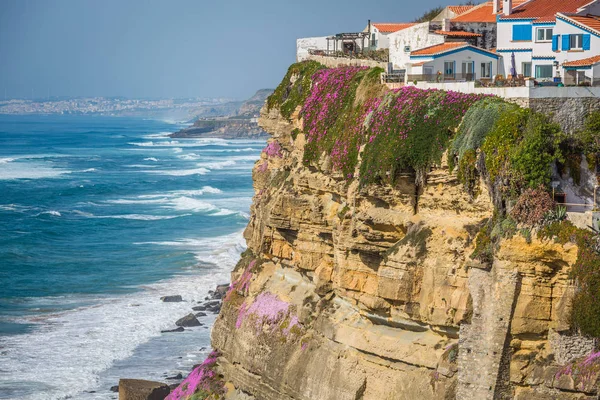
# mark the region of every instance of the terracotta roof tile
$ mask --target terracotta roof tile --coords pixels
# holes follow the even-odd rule
[[[448,6],[448,9],[457,15],[457,16],[463,14],[468,11],[475,7],[474,5],[461,5],[459,6]]]
[[[600,16],[595,16],[590,15],[586,16],[571,16],[565,17],[571,20],[576,23],[576,24],[594,31],[600,32]]]
[[[372,25],[378,29],[380,33],[391,33],[406,29],[415,25],[417,25],[414,23],[373,23]]]
[[[452,20],[452,22],[496,22],[496,14],[493,13],[493,2],[486,2],[474,7],[465,13],[460,15]],[[521,5],[530,0],[513,0],[513,9]],[[502,11],[502,2],[500,8],[501,13]]]
[[[439,30],[434,32],[434,33],[446,36],[455,37],[481,37],[482,35],[483,34],[470,32],[462,31],[445,31]]]
[[[417,67],[422,66],[426,64],[426,62],[419,62],[412,64],[413,67]]]
[[[573,13],[577,11],[577,9],[591,2],[591,0],[531,0],[517,7],[513,7],[513,11],[511,15],[507,16],[502,16],[501,19],[536,19],[536,22],[547,22],[554,21],[556,13]]]
[[[595,64],[600,62],[600,55],[584,59],[568,62],[563,63],[563,67],[578,67],[591,66]]]
[[[431,55],[431,56],[445,52],[451,50],[469,46],[469,44],[465,42],[449,42],[440,44],[417,50],[410,53],[411,56],[418,56]]]

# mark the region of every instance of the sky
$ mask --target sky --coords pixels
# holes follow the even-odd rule
[[[209,0],[0,0],[0,98],[21,98],[121,96],[131,98],[170,98],[211,97],[248,98],[258,89],[276,87],[290,64],[295,62],[296,39],[300,37],[322,36],[343,32],[362,31],[370,18],[374,22],[410,22],[434,6],[460,3],[449,0]]]

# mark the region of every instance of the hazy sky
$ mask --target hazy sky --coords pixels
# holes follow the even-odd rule
[[[320,36],[342,32],[361,31],[369,19],[378,22],[409,22],[433,6],[460,3],[445,0],[211,0],[0,0],[0,98],[30,97],[63,96],[186,97],[224,97],[247,98],[257,89],[277,86],[290,63],[295,62],[295,39],[299,37]]]

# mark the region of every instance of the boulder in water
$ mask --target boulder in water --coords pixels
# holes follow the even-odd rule
[[[182,332],[186,330],[184,328],[180,326],[181,327],[179,327],[175,329],[169,330],[164,330],[160,332],[162,333],[167,333],[178,332]]]
[[[169,386],[163,383],[158,382],[134,379],[121,379],[119,382],[119,400],[164,400],[170,392]]]
[[[183,300],[181,295],[171,295],[169,296],[164,296],[160,298],[163,302],[182,302]]]
[[[178,320],[177,320],[175,324],[180,327],[194,327],[203,325],[198,321],[198,320],[194,314],[190,313],[184,317]]]

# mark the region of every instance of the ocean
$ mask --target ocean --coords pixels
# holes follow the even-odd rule
[[[198,318],[205,325],[178,333],[160,333],[175,326],[175,321],[186,314],[218,284],[229,282],[229,274],[245,246],[242,236],[253,195],[251,169],[265,145],[264,141],[208,139],[170,139],[166,135],[182,128],[182,124],[137,118],[90,116],[0,116],[0,399],[116,399],[118,395],[109,391],[121,377],[160,380],[180,373],[184,375],[210,352],[210,331],[215,315]],[[159,297],[168,295],[183,295],[184,303],[163,303]]]

